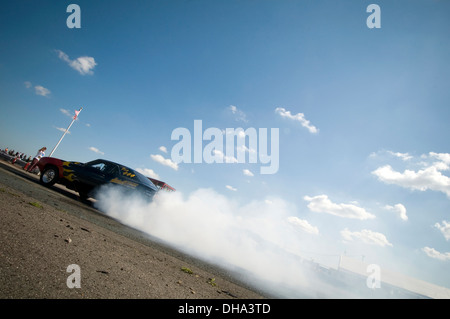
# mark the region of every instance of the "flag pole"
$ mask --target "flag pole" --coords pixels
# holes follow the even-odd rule
[[[70,124],[64,132],[60,139],[53,149],[49,156],[49,157],[53,157],[52,156],[56,149],[59,145],[66,134],[69,130],[72,125],[77,118],[79,113],[81,112],[82,108],[82,107],[77,111],[75,111],[75,115],[72,120]]]

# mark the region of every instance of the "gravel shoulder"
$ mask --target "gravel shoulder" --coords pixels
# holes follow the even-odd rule
[[[65,298],[105,298],[192,299],[255,299],[264,298],[263,294],[241,284],[222,271],[204,264],[151,240],[107,217],[88,205],[79,202],[75,194],[54,187],[49,189],[39,185],[37,176],[24,172],[21,168],[1,160],[0,165],[0,201],[1,213],[0,234],[0,299]],[[81,287],[69,288],[67,283],[74,285],[79,282]],[[72,270],[69,265],[77,265],[80,272]]]

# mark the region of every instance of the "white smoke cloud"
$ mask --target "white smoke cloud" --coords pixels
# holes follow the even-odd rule
[[[159,192],[151,203],[141,199],[121,196],[117,189],[105,189],[101,193],[96,204],[101,211],[127,225],[158,238],[184,252],[233,271],[242,271],[255,277],[262,286],[270,287],[272,294],[276,289],[278,294],[289,297],[310,294],[325,284],[313,279],[313,275],[303,268],[306,259],[301,258],[299,252],[303,249],[314,250],[312,244],[319,234],[319,230],[306,221],[295,216],[295,207],[279,198],[273,198],[252,201],[246,204],[240,204],[210,189],[198,189],[186,197],[180,192],[169,193]]]

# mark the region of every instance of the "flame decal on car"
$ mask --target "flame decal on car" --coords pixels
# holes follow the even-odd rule
[[[73,170],[69,168],[72,162],[66,161],[62,163],[63,173],[63,177],[69,181],[72,182],[74,181],[74,175]]]
[[[136,176],[135,174],[131,173],[130,173],[128,169],[124,167],[121,168],[122,172],[122,175],[132,178]]]

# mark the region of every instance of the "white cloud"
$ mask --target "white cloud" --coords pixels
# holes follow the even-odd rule
[[[105,153],[99,150],[98,148],[94,147],[90,146],[92,147],[89,147],[89,151],[90,150],[100,155],[104,155]]]
[[[175,170],[178,170],[178,164],[169,159],[164,158],[161,154],[153,155],[153,154],[149,156],[155,161],[165,166],[167,166]]]
[[[37,95],[43,96],[45,97],[51,94],[51,91],[48,89],[40,85],[35,85],[37,86],[34,86],[36,96]],[[33,88],[31,87],[33,86],[32,83],[29,81],[25,81],[24,84],[27,89]]]
[[[439,153],[431,152],[430,151],[429,156],[433,158],[437,158],[440,161],[448,165],[450,164],[450,153]]]
[[[65,132],[66,130],[66,128],[55,127],[56,129],[62,132]],[[69,134],[71,134],[71,132],[69,131],[66,132]]]
[[[256,150],[252,148],[249,148],[245,145],[240,145],[236,147],[236,150],[239,152],[248,152],[250,154],[255,154],[256,152]],[[243,133],[245,138],[245,135],[246,134],[240,131],[238,134],[240,138],[241,138]]]
[[[352,240],[356,239],[363,242],[364,243],[381,246],[381,247],[388,246],[393,246],[387,239],[384,234],[365,229],[359,232],[352,232],[350,231],[346,228],[340,232],[342,237],[343,237],[344,241],[349,242],[354,241]]]
[[[296,217],[292,216],[291,216],[287,218],[288,222],[298,228],[305,232],[316,235],[320,233],[319,232],[318,228],[311,225],[308,221],[300,219]]]
[[[143,168],[137,168],[136,171],[144,175],[145,176],[150,177],[156,179],[160,179],[159,175],[152,170],[153,169]]]
[[[235,106],[233,105],[231,105],[227,108],[231,110],[232,114],[236,115],[235,116],[236,121],[248,122],[247,117],[246,119],[246,114]]]
[[[226,156],[222,151],[215,149],[213,150],[213,154],[217,157],[221,158],[224,163],[238,163],[238,161],[235,157],[231,156]],[[218,158],[219,162],[221,161]]]
[[[436,259],[443,261],[450,260],[450,254],[449,252],[445,253],[442,253],[438,251],[433,248],[427,247],[425,247],[421,250],[424,252],[430,257]]]
[[[94,71],[92,71],[97,64],[94,58],[92,57],[85,56],[79,57],[75,60],[71,60],[67,54],[60,50],[56,50],[60,59],[68,63],[69,66],[80,73],[80,74],[85,75],[87,74],[92,75]]]
[[[426,167],[417,171],[405,169],[403,173],[396,171],[389,165],[382,166],[372,172],[379,180],[388,184],[394,184],[406,188],[423,191],[430,190],[443,192],[450,198],[450,178],[447,176],[442,174],[441,171],[449,170],[450,158],[450,154],[446,153],[437,153],[429,152],[429,158],[435,158],[439,160],[432,163],[423,163]],[[426,158],[428,157],[423,155],[422,158]]]
[[[440,230],[443,235],[448,242],[450,239],[450,222],[448,222],[444,220],[442,223],[444,225],[439,225],[441,224],[437,223],[433,226]]]
[[[286,110],[286,109],[279,107],[275,108],[275,113],[277,113],[281,116],[292,120],[300,122],[301,125],[309,130],[309,132],[314,134],[319,132],[317,131],[319,131],[315,126],[310,124],[310,121],[306,120],[303,113],[297,113],[296,115],[292,115],[291,112]]]
[[[161,146],[160,145],[159,150],[165,153],[167,153],[168,152],[166,147],[165,146]]]
[[[243,169],[243,174],[250,177],[253,177],[254,175],[251,171],[247,169]]]
[[[75,113],[69,110],[63,108],[59,108],[60,112],[68,117],[72,118],[73,120],[73,118],[75,114]],[[84,124],[88,127],[92,126],[91,125],[87,123],[88,124]],[[79,119],[77,116],[76,121],[80,120]]]
[[[225,187],[230,190],[233,191],[237,191],[237,189],[229,185],[226,185]]]
[[[384,208],[387,210],[397,213],[402,220],[407,221],[408,219],[405,206],[399,203],[393,206],[389,205],[386,205]]]
[[[309,202],[308,207],[311,211],[315,212],[319,212],[326,213],[345,218],[359,219],[362,220],[375,218],[375,216],[364,209],[353,204],[338,204],[334,203],[329,200],[327,195],[320,195],[313,197],[305,196],[304,199]]]
[[[391,158],[393,157],[398,158],[405,162],[409,161],[415,158],[413,156],[406,152],[406,153],[390,151],[391,150],[379,150],[381,151],[373,152],[370,155],[369,153],[369,157],[374,158],[380,158],[384,159]]]
[[[60,108],[61,113],[62,113],[67,116],[69,117],[73,117],[73,113],[72,115],[70,111],[66,109]]]
[[[405,161],[409,160],[413,158],[414,157],[408,154],[409,153],[404,153],[388,151],[388,153],[399,158],[400,158]]]
[[[42,86],[38,85],[36,86],[35,87],[35,92],[37,95],[44,96],[44,97],[50,94],[52,92],[46,88]]]

